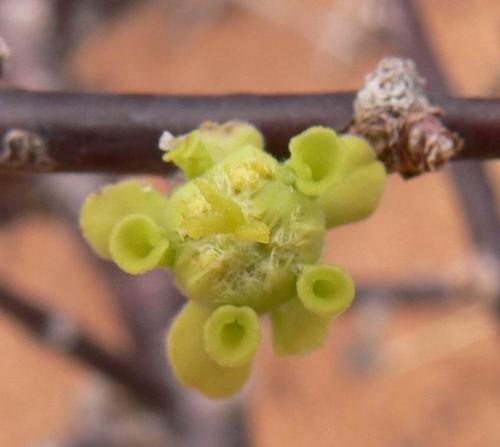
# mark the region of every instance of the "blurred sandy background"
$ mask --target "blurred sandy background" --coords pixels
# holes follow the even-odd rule
[[[339,319],[325,348],[305,358],[280,360],[272,355],[268,334],[255,366],[254,380],[246,392],[250,435],[256,447],[348,446],[390,447],[500,445],[500,346],[497,339],[498,321],[482,300],[472,295],[453,301],[406,306],[392,303],[380,311],[363,305]],[[356,89],[381,56],[392,52],[383,32],[392,19],[389,11],[368,10],[378,2],[318,0],[244,0],[229,2],[186,2],[174,16],[168,2],[139,2],[118,13],[112,21],[84,35],[64,67],[76,87],[91,90],[131,92],[187,92],[191,93],[320,91]],[[326,260],[348,267],[359,281],[417,280],[430,277],[445,279],[458,287],[477,278],[471,258],[471,248],[457,198],[446,171],[405,182],[392,175],[380,208],[370,220],[330,232]],[[120,349],[127,341],[97,268],[81,255],[74,228],[57,219],[34,214],[0,231],[0,278],[21,291],[67,310],[108,344]],[[66,435],[74,422],[76,406],[89,383],[89,370],[39,346],[12,322],[0,314],[0,445],[12,447],[30,446]],[[422,0],[418,3],[438,55],[454,90],[464,95],[491,95],[500,84],[500,3],[496,0]],[[378,362],[375,368],[356,363],[350,354],[373,328]],[[500,191],[498,162],[490,171]]]

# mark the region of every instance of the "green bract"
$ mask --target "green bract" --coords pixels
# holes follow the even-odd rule
[[[159,145],[165,151],[164,160],[176,163],[189,180],[174,190],[169,198],[136,181],[128,181],[105,187],[87,199],[81,212],[81,225],[84,236],[99,255],[112,259],[126,272],[137,274],[159,267],[172,269],[177,285],[189,300],[170,328],[168,339],[168,354],[174,371],[180,382],[212,398],[223,398],[237,392],[247,380],[261,337],[259,315],[271,314],[274,350],[279,355],[295,355],[307,353],[323,344],[332,321],[350,305],[354,297],[354,285],[348,273],[338,267],[319,263],[327,229],[367,217],[376,208],[382,192],[386,173],[367,141],[354,136],[338,136],[331,128],[313,127],[290,140],[290,159],[281,163],[264,151],[262,134],[248,123],[232,121],[224,124],[209,123],[183,136],[174,137],[165,132]]]

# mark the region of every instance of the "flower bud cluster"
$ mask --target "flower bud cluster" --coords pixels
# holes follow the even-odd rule
[[[272,323],[274,349],[277,355],[295,355],[308,353],[322,345],[332,321],[350,305],[354,297],[354,284],[349,274],[339,267],[320,263],[325,234],[329,228],[362,219],[371,214],[379,202],[386,175],[384,167],[365,140],[350,135],[338,136],[331,128],[312,127],[291,139],[289,160],[281,163],[264,151],[264,141],[259,131],[248,123],[232,121],[223,124],[209,123],[185,135],[176,137],[165,133],[160,142],[165,161],[175,163],[186,175],[187,181],[165,197],[150,186],[134,180],[107,186],[87,199],[81,213],[81,227],[84,235],[98,255],[111,259],[126,272],[138,275],[154,268],[172,269],[176,284],[189,300],[170,327],[167,338],[167,350],[173,370],[180,382],[212,398],[228,397],[238,391],[248,379],[252,362],[261,340],[260,316],[269,313]]]

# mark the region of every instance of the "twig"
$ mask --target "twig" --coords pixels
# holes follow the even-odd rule
[[[140,401],[147,405],[165,412],[170,406],[167,396],[159,391],[158,386],[138,368],[126,359],[111,352],[102,346],[80,328],[69,316],[53,310],[19,296],[0,285],[0,309],[14,318],[39,341],[43,341],[49,346],[71,356],[84,364],[88,365],[125,387]]]
[[[500,266],[500,223],[493,191],[489,183],[484,167],[478,163],[460,163],[452,165],[452,174],[455,185],[459,193],[467,222],[472,238],[480,252],[492,253],[498,266]],[[430,90],[434,93],[449,94],[449,88],[421,23],[413,0],[398,0],[399,8],[401,14],[400,29],[397,34],[403,53],[413,59],[417,64],[421,73],[425,76]],[[477,134],[490,134],[495,126],[491,121],[492,115],[480,110],[476,110],[477,115],[475,131],[463,129],[460,133],[467,141],[474,141]],[[486,144],[486,141],[477,141],[478,145]],[[470,115],[463,119],[471,119]],[[484,117],[485,121],[479,124]]]
[[[21,91],[0,91],[0,141],[4,142],[0,150],[0,172],[104,172],[166,174],[174,168],[162,162],[158,142],[161,132],[166,129],[175,134],[187,132],[207,120],[223,121],[231,119],[242,119],[251,122],[261,129],[266,138],[269,150],[279,156],[286,156],[289,138],[311,125],[322,124],[344,131],[352,120],[354,93],[341,93],[294,95],[165,96],[153,95],[112,95],[57,93],[37,93]],[[459,153],[460,158],[488,159],[500,157],[500,100],[488,99],[466,99],[442,97],[432,100],[445,111],[444,124],[465,138],[465,148]]]
[[[483,307],[476,303],[457,310],[443,317],[438,318],[420,327],[387,342],[382,345],[378,354],[387,371],[393,373],[406,373],[444,357],[470,347],[478,342],[494,338],[496,333],[492,324],[485,316]]]
[[[0,79],[2,78],[4,70],[4,66],[5,62],[9,56],[10,55],[10,51],[4,39],[0,36]]]
[[[178,386],[170,373],[165,352],[165,329],[185,301],[185,299],[174,285],[171,277],[163,271],[154,271],[140,277],[134,277],[123,272],[108,261],[98,261],[115,300],[116,306],[129,333],[133,343],[133,349],[130,356],[149,377],[153,378],[158,387],[158,391],[170,397]],[[183,410],[179,401],[170,399],[172,407],[176,407],[175,411],[180,414]]]
[[[390,298],[395,298],[399,302],[408,303],[433,302],[442,302],[445,298],[456,297],[456,290],[445,282],[429,279],[424,281],[414,282],[361,283],[356,289],[356,298],[355,303],[360,303],[381,297]]]
[[[137,354],[144,360],[144,355],[152,353],[146,352],[153,348],[152,344],[162,341],[165,328],[184,303],[185,299],[174,285],[172,279],[166,271],[155,270],[139,277],[126,274],[107,260],[98,260],[99,267],[104,273],[116,299],[117,305],[137,350]],[[95,253],[89,253],[91,257],[95,258]]]

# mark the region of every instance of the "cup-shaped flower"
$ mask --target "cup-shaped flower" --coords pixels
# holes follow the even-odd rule
[[[86,200],[82,208],[80,216],[80,225],[84,236],[96,253],[105,258],[112,258],[109,247],[110,237],[115,225],[128,215],[133,214],[140,214],[150,218],[159,225],[163,224],[167,199],[148,184],[133,180],[122,182],[104,187],[99,191],[90,195]]]
[[[336,266],[330,265],[311,265],[304,268],[299,275],[297,282],[297,295],[306,309],[319,316],[328,317],[337,316],[348,308],[352,302],[354,297],[355,289],[353,281],[350,275],[342,269]]]
[[[311,196],[317,196],[333,184],[340,174],[339,170],[343,155],[341,146],[341,142],[333,130],[325,127],[316,126],[310,128],[291,139],[289,147],[291,155],[286,165],[294,171],[296,178],[295,182],[298,190],[304,194]]]
[[[273,337],[273,344],[274,352],[279,356],[300,355],[304,355],[322,346],[328,335],[331,322],[333,318],[328,316],[321,316],[307,310],[299,299],[296,297],[278,307],[271,313]]]
[[[339,176],[335,182],[318,196],[318,201],[325,213],[327,228],[360,220],[369,216],[377,207],[384,189],[386,174],[385,166],[376,159],[376,154],[366,140],[352,135],[346,135],[339,138],[344,152],[339,167]]]
[[[187,303],[174,321],[168,333],[167,342],[168,356],[175,375],[183,385],[197,390],[207,397],[218,399],[230,396],[239,391],[248,379],[251,369],[251,361],[240,366],[230,367],[221,366],[210,357],[205,347],[204,327],[212,312],[211,310],[193,303]]]
[[[257,313],[251,308],[246,306],[240,307],[229,305],[224,305],[216,309],[206,322],[204,328],[204,340],[206,350],[210,357],[221,366],[232,367],[241,366],[251,361],[258,348],[261,337],[260,325]]]
[[[109,247],[112,258],[119,267],[126,272],[132,274],[140,274],[157,267],[166,266],[170,264],[173,258],[173,254],[169,240],[165,236],[164,231],[157,225],[155,221],[146,215],[136,214],[132,214],[123,218],[113,229],[110,236]]]
[[[160,148],[166,152],[163,158],[164,161],[173,161],[186,175],[190,180],[203,174],[216,163],[222,160],[241,147],[249,145],[260,150],[264,148],[264,141],[261,133],[252,125],[243,121],[235,120],[220,124],[213,122],[208,122],[188,134],[160,140]]]
[[[205,145],[201,139],[199,130],[195,130],[179,140],[175,148],[167,151],[163,157],[163,161],[171,161],[177,165],[186,175],[189,180],[202,174],[213,165],[213,160],[208,151]]]

